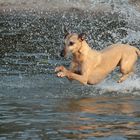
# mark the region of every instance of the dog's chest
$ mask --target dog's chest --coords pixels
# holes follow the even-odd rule
[[[84,60],[85,56],[84,58],[84,55],[80,53],[76,53],[74,56],[74,60],[79,64],[81,64]]]

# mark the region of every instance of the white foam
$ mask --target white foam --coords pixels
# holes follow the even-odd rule
[[[125,93],[129,93],[129,94],[131,93],[137,95],[135,94],[140,95],[140,77],[136,75],[133,75],[133,76],[129,78],[125,81],[121,83],[117,83],[114,79],[114,82],[113,80],[109,78],[105,80],[105,81],[98,85],[97,86],[96,88],[101,90],[101,93],[110,92],[114,92]]]

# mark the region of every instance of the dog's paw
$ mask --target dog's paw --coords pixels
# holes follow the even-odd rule
[[[65,69],[65,67],[63,66],[59,66],[55,68],[55,72],[64,71]]]
[[[118,83],[122,83],[124,81],[121,79],[116,82]]]
[[[57,72],[57,76],[62,78],[66,76],[67,75],[63,72],[59,72],[58,74]]]

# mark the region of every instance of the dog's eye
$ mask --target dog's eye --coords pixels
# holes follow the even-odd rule
[[[69,42],[69,46],[72,46],[76,43],[73,42]]]

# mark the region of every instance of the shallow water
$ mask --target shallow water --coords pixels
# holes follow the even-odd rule
[[[54,1],[42,1],[38,2],[34,0],[20,2],[15,0],[7,2],[0,0],[0,86],[0,140],[43,140],[52,139],[63,140],[67,139],[110,140],[136,140],[140,139],[140,66],[140,60],[138,60],[135,74],[123,83],[117,84],[119,70],[117,69],[112,73],[100,84],[91,86],[84,86],[75,81],[71,82],[66,79],[61,79],[57,78],[54,72],[54,68],[59,65],[69,66],[70,59],[66,59],[60,58],[59,53],[63,46],[63,42],[65,34],[63,30],[64,26],[73,32],[87,32],[87,40],[91,46],[99,50],[113,43],[128,43],[140,48],[140,24],[139,1],[126,1],[103,0],[99,1],[93,0],[86,1],[82,0],[78,1],[74,4],[74,0],[63,0],[63,2]]]

